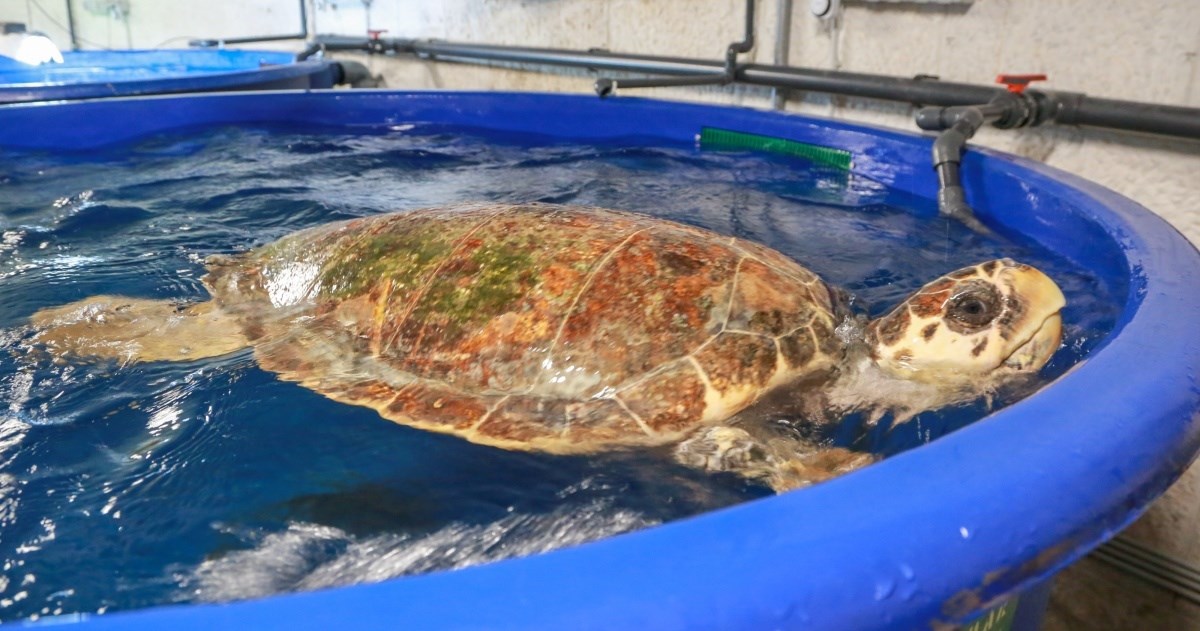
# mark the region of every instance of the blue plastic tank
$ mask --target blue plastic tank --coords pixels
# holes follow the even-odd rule
[[[190,92],[203,92],[241,90],[310,89],[330,88],[337,82],[339,70],[334,62],[318,59],[297,61],[292,53],[262,51],[211,49],[185,49],[177,50],[81,51],[63,53],[63,62],[28,65],[4,58],[0,62],[0,104],[7,103]]]
[[[1082,266],[1122,293],[1123,308],[1112,334],[1085,360],[1040,392],[959,431],[828,483],[575,548],[465,569],[367,585],[221,605],[176,606],[73,620],[97,629],[327,628],[516,629],[912,629],[969,624],[1037,628],[1052,576],[1134,520],[1192,461],[1200,445],[1200,253],[1172,227],[1137,204],[1088,181],[1027,160],[972,147],[962,164],[968,199],[988,223],[1024,234]],[[354,91],[346,92],[200,95],[0,107],[0,145],[72,152],[183,127],[271,122],[288,125],[380,132],[403,124],[450,124],[578,141],[632,138],[690,143],[705,125],[850,151],[853,171],[910,194],[933,199],[937,184],[928,160],[932,138],[781,113],[650,100],[536,94]]]

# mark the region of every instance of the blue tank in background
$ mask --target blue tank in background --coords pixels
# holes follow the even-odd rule
[[[0,53],[0,104],[175,93],[247,90],[313,89],[329,88],[342,80],[342,64],[324,59],[309,59],[298,62],[292,53],[267,51],[214,49],[79,51],[61,53],[61,63],[39,54],[37,66]],[[28,43],[33,37],[21,37],[22,44]]]

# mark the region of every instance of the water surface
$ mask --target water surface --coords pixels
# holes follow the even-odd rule
[[[857,306],[876,316],[929,280],[959,267],[1003,255],[1036,265],[1053,277],[1067,294],[1065,348],[1044,371],[1045,380],[1060,374],[1101,341],[1117,317],[1116,301],[1097,278],[1029,244],[999,237],[986,238],[937,217],[931,202],[907,197],[867,180],[780,157],[703,152],[693,147],[541,144],[530,138],[489,136],[446,128],[404,128],[385,134],[300,133],[296,130],[223,128],[153,138],[85,154],[0,153],[0,366],[0,621],[75,612],[102,612],[174,602],[217,601],[388,578],[529,554],[641,528],[764,496],[768,490],[732,477],[700,474],[639,451],[576,458],[507,452],[382,421],[373,411],[336,403],[256,368],[249,350],[203,361],[130,365],[55,363],[29,349],[24,322],[35,311],[101,293],[201,301],[205,256],[251,249],[297,229],[341,219],[461,201],[576,203],[643,212],[762,242],[782,251],[853,294]],[[982,416],[985,404],[924,415],[892,431],[846,423],[833,439],[842,444],[889,454],[922,444]]]

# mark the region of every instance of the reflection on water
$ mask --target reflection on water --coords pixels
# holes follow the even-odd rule
[[[1065,349],[1045,371],[1048,378],[1061,373],[1102,340],[1117,313],[1112,288],[1063,261],[1020,242],[988,239],[936,218],[931,203],[905,198],[871,182],[789,159],[700,152],[691,147],[531,145],[521,138],[483,138],[448,129],[407,129],[384,135],[305,135],[282,131],[220,129],[191,135],[163,137],[86,155],[0,154],[8,170],[0,183],[0,522],[0,620],[123,609],[173,602],[213,601],[380,579],[529,554],[661,523],[765,495],[766,491],[729,476],[709,476],[679,467],[656,453],[623,452],[586,458],[507,452],[384,422],[371,410],[335,403],[258,369],[249,350],[203,361],[131,365],[54,363],[29,346],[25,321],[36,311],[102,293],[187,301],[207,298],[200,283],[205,257],[253,248],[302,227],[392,210],[470,201],[580,203],[649,213],[752,239],[781,250],[852,293],[856,304],[876,316],[929,279],[964,265],[1005,255],[1035,264],[1055,278],[1067,295]],[[832,438],[840,444],[890,454],[936,438],[987,412],[983,404],[919,417],[889,433],[884,426],[866,434],[850,422]],[[311,270],[296,268],[271,298],[284,305]]]

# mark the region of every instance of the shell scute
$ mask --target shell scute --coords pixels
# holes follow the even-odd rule
[[[499,387],[505,389],[533,387],[540,376],[542,363],[577,292],[579,278],[622,238],[621,231],[631,227],[583,221],[551,210],[511,208],[488,216],[465,237],[416,291],[393,293],[381,311],[387,322],[382,328],[381,354],[400,369],[428,378],[443,380],[467,388]]]
[[[790,367],[799,368],[806,366],[813,360],[817,350],[817,346],[813,339],[812,331],[807,327],[801,327],[778,339],[779,351]]]
[[[743,403],[747,397],[753,399],[771,378],[777,369],[778,351],[773,339],[761,335],[727,332],[719,335],[694,355],[707,376],[710,384],[722,398],[737,399],[737,403]]]
[[[498,405],[485,420],[476,427],[474,431],[478,436],[500,442],[514,442],[534,445],[540,443],[553,443],[559,441],[566,426],[566,408],[568,404],[566,400],[524,395],[515,395],[507,398]]]
[[[263,367],[343,402],[367,406],[398,422],[500,446],[574,452],[610,445],[669,441],[700,425],[724,419],[794,372],[801,371],[814,354],[831,350],[812,343],[811,322],[830,319],[827,290],[813,274],[771,250],[680,224],[614,211],[543,205],[480,205],[369,217],[306,230],[224,264],[210,274],[212,293],[241,318]]]
[[[565,407],[566,427],[563,438],[573,444],[584,445],[618,441],[625,441],[645,435],[644,430],[630,414],[615,399],[591,399],[586,401],[569,404]]]
[[[682,358],[660,369],[654,374],[618,392],[617,395],[627,408],[641,420],[646,427],[657,434],[675,436],[682,432],[695,427],[703,420],[706,410],[707,385],[689,360]]]
[[[726,249],[705,247],[705,243],[691,241],[689,232],[661,229],[637,232],[610,255],[604,266],[597,270],[568,317],[560,342],[561,349],[569,353],[572,362],[589,370],[604,370],[613,386],[643,374],[700,346],[720,323],[713,316],[716,305],[728,303],[727,281],[736,265],[736,254]]]
[[[490,402],[486,397],[474,396],[464,396],[465,393],[444,385],[423,383],[411,383],[394,391],[394,395],[384,410],[390,418],[406,418],[432,427],[438,431],[464,431],[472,426],[488,412]]]
[[[808,284],[796,284],[793,275],[755,259],[746,258],[739,266],[727,329],[745,331],[771,336],[780,336],[808,323],[816,315],[814,292]]]

